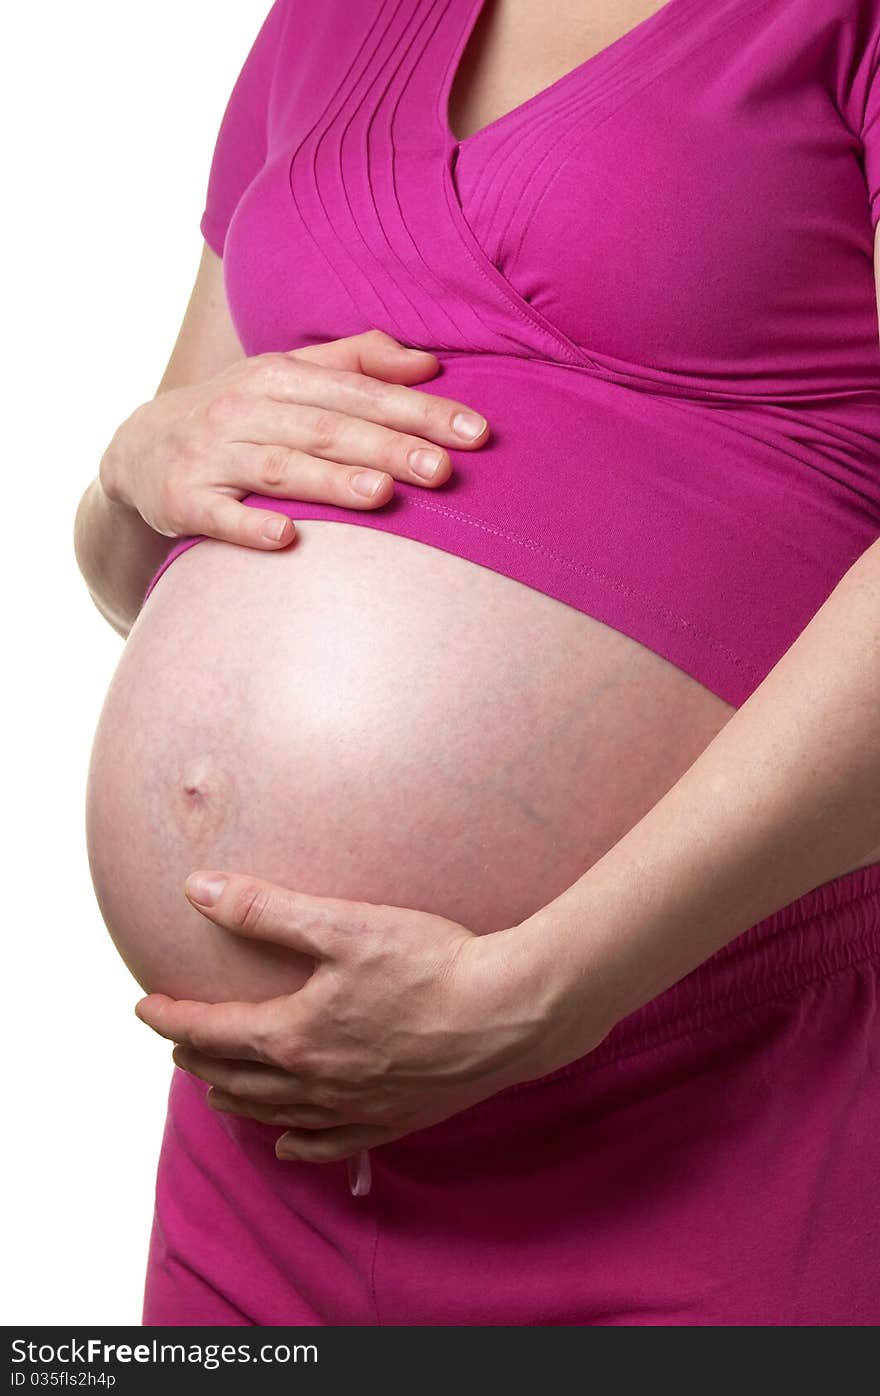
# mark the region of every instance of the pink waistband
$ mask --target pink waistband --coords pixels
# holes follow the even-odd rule
[[[880,861],[826,882],[747,929],[674,985],[618,1023],[593,1052],[541,1078],[511,1086],[464,1112],[459,1119],[506,1104],[517,1093],[576,1078],[606,1065],[679,1038],[744,1011],[796,993],[812,982],[825,979],[858,963],[880,956]]]

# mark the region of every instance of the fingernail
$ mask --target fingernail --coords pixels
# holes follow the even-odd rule
[[[208,907],[215,905],[221,896],[226,885],[226,879],[220,876],[193,875],[187,878],[185,885],[187,895],[193,901],[200,905]]]
[[[351,477],[351,488],[364,497],[371,498],[377,493],[383,482],[384,475],[373,472],[360,472]]]
[[[452,425],[456,434],[468,441],[476,440],[483,432],[487,424],[485,419],[475,414],[467,413],[457,413],[453,419]]]
[[[280,518],[273,518],[266,521],[261,528],[262,535],[266,540],[276,542],[282,541],[289,531],[291,526],[289,520]]]
[[[425,480],[429,480],[435,477],[443,462],[443,457],[437,452],[424,449],[416,449],[410,453],[408,458],[410,467],[414,474]]]

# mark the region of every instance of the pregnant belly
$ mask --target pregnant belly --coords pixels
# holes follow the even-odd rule
[[[311,893],[434,910],[482,934],[517,923],[568,887],[649,809],[722,727],[734,709],[664,659],[590,617],[497,573],[406,538],[337,522],[306,521],[290,551],[268,555],[207,541],[183,554],[160,580],[130,635],[103,707],[92,754],[86,806],[89,855],[98,902],[116,946],[144,989],[207,999],[264,997],[301,986],[312,962],[280,947],[252,944],[210,925],[184,900],[182,882],[193,869],[229,867]]]

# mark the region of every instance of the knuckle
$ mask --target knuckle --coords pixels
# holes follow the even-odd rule
[[[270,898],[269,894],[264,888],[251,884],[246,884],[234,896],[231,911],[231,917],[234,923],[246,929],[256,930],[260,927],[265,918],[269,908]]]
[[[436,401],[429,396],[410,389],[411,400],[408,404],[408,415],[411,433],[431,442],[446,433],[445,418],[442,409],[438,408]]]
[[[259,1117],[264,1123],[291,1127],[292,1123],[291,1117],[292,1113],[291,1107],[287,1105],[271,1104],[261,1104]]]
[[[260,472],[262,482],[267,486],[273,489],[281,487],[287,479],[288,454],[282,450],[274,450],[268,452],[263,459]]]
[[[227,429],[240,415],[244,405],[244,400],[240,394],[231,390],[226,390],[216,395],[205,405],[204,419],[208,428],[213,431]]]
[[[268,391],[279,384],[279,382],[288,380],[293,369],[293,361],[283,354],[273,352],[269,352],[254,357],[248,360],[247,377],[260,391]]]
[[[330,450],[337,438],[337,423],[333,414],[326,411],[316,410],[309,413],[305,422],[308,441],[307,447],[309,451],[320,453]]]
[[[167,477],[159,483],[157,494],[157,501],[162,520],[169,526],[182,526],[184,522],[184,504],[185,490],[176,477]]]
[[[317,1116],[309,1106],[301,1104],[279,1107],[276,1116],[276,1123],[280,1124],[292,1129],[319,1127],[323,1124],[323,1118]]]
[[[317,1083],[311,1093],[311,1103],[321,1109],[334,1113],[338,1112],[344,1103],[344,1092],[336,1086],[323,1083]]]
[[[384,347],[390,345],[396,345],[400,342],[388,333],[376,327],[374,327],[364,333],[362,338],[369,343],[378,347]]]
[[[268,1024],[258,1021],[251,1026],[249,1046],[259,1059],[265,1062],[270,1062],[280,1069],[290,1072],[293,1070],[292,1053],[288,1061],[288,1043],[279,1044],[277,1032]]]
[[[448,437],[450,418],[450,413],[444,405],[429,395],[420,396],[419,411],[422,433],[432,441],[441,440]]]
[[[247,1072],[243,1068],[233,1069],[228,1073],[221,1089],[230,1095],[243,1096],[247,1095],[250,1082]]]
[[[268,1057],[282,1070],[295,1077],[305,1085],[308,1081],[311,1074],[307,1057],[306,1046],[301,1037],[292,1035],[288,1029],[281,1039],[267,1031],[261,1044]]]
[[[276,1061],[273,1049],[274,1037],[263,1027],[255,1025],[248,1030],[245,1040],[245,1051],[243,1055],[248,1056],[253,1060],[266,1064],[275,1065]]]

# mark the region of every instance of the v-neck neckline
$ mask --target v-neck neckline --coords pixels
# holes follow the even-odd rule
[[[509,110],[460,140],[451,129],[449,118],[449,99],[460,71],[463,58],[477,23],[486,6],[487,0],[453,0],[466,6],[464,23],[449,64],[439,87],[436,109],[437,121],[447,149],[460,151],[514,122],[522,115],[559,95],[613,58],[622,58],[628,48],[637,46],[679,13],[690,8],[697,0],[669,0],[629,29],[552,82]]]

